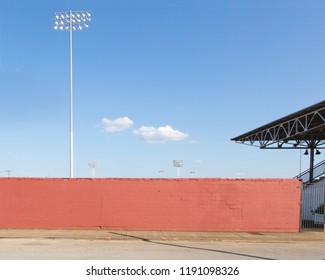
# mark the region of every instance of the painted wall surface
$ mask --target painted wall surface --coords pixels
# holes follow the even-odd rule
[[[231,231],[272,231],[295,232],[299,230],[301,190],[299,181],[294,179],[141,179],[72,179],[50,178],[0,178],[0,228],[82,228],[99,227],[113,229],[164,230]]]

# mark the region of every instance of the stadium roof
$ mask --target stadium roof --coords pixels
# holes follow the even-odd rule
[[[319,165],[314,167],[314,155],[320,154],[319,149],[325,149],[325,100],[316,104],[267,124],[253,130],[231,139],[233,141],[243,144],[260,147],[262,149],[310,149],[310,167],[308,172],[309,176],[308,182],[311,183],[319,174],[315,176],[316,167],[319,169]],[[322,161],[321,168],[325,165],[325,161]],[[302,173],[295,177],[297,178],[301,178]],[[320,173],[320,174],[324,174],[324,170]],[[305,155],[309,154],[306,150]]]
[[[325,148],[325,136],[325,100],[316,104],[274,121],[255,129],[231,139],[233,141],[237,141],[235,142],[259,147],[262,149],[284,148],[289,149],[309,149],[307,148],[316,149],[314,148],[320,149]]]

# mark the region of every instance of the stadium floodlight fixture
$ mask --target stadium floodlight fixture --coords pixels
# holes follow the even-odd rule
[[[67,12],[56,12],[54,18],[54,29],[57,30],[74,30],[78,29],[80,30],[84,28],[88,28],[87,22],[91,22],[91,14],[86,11],[71,11]]]
[[[91,21],[91,14],[86,11],[70,11],[68,12],[56,12],[54,15],[54,30],[60,30],[64,31],[65,30],[69,31],[70,37],[70,178],[74,178],[73,157],[73,87],[72,64],[72,31],[85,29],[89,28],[87,23]]]

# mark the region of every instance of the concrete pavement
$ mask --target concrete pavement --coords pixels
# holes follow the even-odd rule
[[[253,242],[273,243],[310,242],[324,242],[324,231],[316,230],[306,230],[296,233],[264,232],[220,232],[198,231],[146,231],[124,230],[113,230],[102,228],[96,229],[0,229],[0,239],[34,238],[49,239],[64,239],[87,240],[104,240],[127,241],[133,240],[146,241],[178,241],[213,242],[242,242],[246,243]]]
[[[0,239],[0,260],[320,260],[324,259],[324,249],[321,243],[315,242],[304,243],[300,242],[292,243],[260,243],[224,242],[165,241],[144,241],[92,240],[58,239]]]
[[[253,260],[292,259],[319,260],[324,259],[324,231],[305,231],[297,233],[219,232],[195,232],[173,231],[120,231],[104,229],[0,229],[0,260],[65,260],[69,259],[78,260],[143,260],[147,259],[160,260],[183,260],[187,259],[206,260]]]

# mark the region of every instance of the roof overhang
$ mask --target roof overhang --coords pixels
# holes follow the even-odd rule
[[[231,139],[237,143],[245,144],[258,147],[262,149],[276,149],[280,148],[291,149],[298,149],[315,148],[320,149],[325,148],[325,100],[316,104],[265,125]]]

